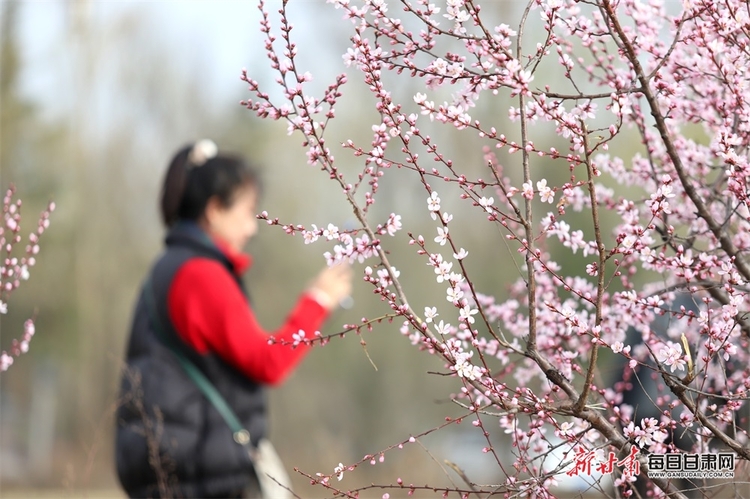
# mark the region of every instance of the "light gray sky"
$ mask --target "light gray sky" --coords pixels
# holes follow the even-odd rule
[[[200,75],[210,99],[216,103],[241,94],[246,87],[239,79],[242,68],[247,68],[254,77],[267,71],[268,65],[259,28],[260,14],[255,0],[118,0],[114,1],[88,0],[83,11],[88,22],[97,26],[110,23],[126,14],[135,15],[153,28],[155,40],[166,45],[178,64],[187,71],[195,70],[197,64],[205,73]],[[21,47],[25,65],[22,80],[23,92],[41,105],[48,113],[60,108],[60,95],[55,80],[66,71],[65,53],[61,53],[57,42],[63,38],[74,17],[68,2],[60,0],[28,0],[21,3],[19,32],[21,36]],[[326,51],[325,57],[310,58],[312,48],[331,43],[331,29],[325,30],[326,25],[341,23],[341,11],[336,11],[323,0],[297,1],[291,13],[295,27],[292,37],[300,43],[301,55],[314,63],[319,72],[321,63],[338,66],[330,71],[340,72],[344,69],[339,54]],[[268,9],[277,28],[277,12],[281,2],[277,0],[268,0]],[[325,23],[321,16],[316,16],[316,12],[326,12]],[[319,28],[326,32],[326,38],[320,35]]]
[[[88,22],[97,25],[106,24],[125,14],[135,15],[159,31],[155,36],[170,49],[180,67],[196,68],[196,57],[200,59],[199,66],[206,71],[201,76],[207,86],[206,91],[211,98],[228,95],[237,95],[245,88],[239,77],[242,68],[266,62],[249,59],[260,42],[259,22],[260,14],[254,1],[193,1],[107,1],[89,1],[84,14]],[[63,1],[38,1],[30,0],[21,4],[19,30],[24,68],[22,76],[22,91],[36,102],[48,113],[60,110],[59,78],[66,73],[66,54],[61,54],[58,42],[66,36],[67,29],[73,18],[70,7]]]

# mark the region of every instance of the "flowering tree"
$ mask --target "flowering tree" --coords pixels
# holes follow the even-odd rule
[[[683,498],[682,486],[654,473],[660,454],[730,453],[740,461],[750,459],[746,413],[750,374],[748,302],[750,227],[748,203],[750,124],[750,10],[745,0],[684,0],[681,5],[653,0],[531,0],[514,26],[502,23],[473,0],[449,0],[441,7],[424,0],[331,0],[351,23],[351,44],[343,59],[351,74],[341,73],[320,97],[307,94],[311,77],[300,65],[284,1],[277,30],[261,1],[267,54],[285,96],[277,101],[243,71],[253,97],[243,104],[263,118],[288,121],[289,132],[302,134],[308,160],[340,186],[359,223],[356,229],[306,227],[261,214],[260,218],[312,243],[319,239],[337,242],[328,263],[345,260],[367,262],[364,275],[416,347],[445,361],[446,370],[462,384],[454,398],[467,412],[443,426],[469,419],[487,440],[483,451],[493,455],[504,482],[481,485],[461,470],[466,485],[452,488],[418,487],[398,480],[377,487],[387,492],[428,490],[462,496],[553,497],[558,477],[588,472],[614,473],[614,493],[629,496],[637,491],[636,479],[660,494]],[[390,238],[407,222],[398,213],[378,222],[370,215],[383,176],[396,176],[421,188],[436,231],[429,235],[410,233],[410,246],[434,269],[436,285],[445,288],[447,301],[415,311],[388,256],[394,251]],[[524,258],[517,278],[503,298],[483,294],[465,265],[472,257],[450,229],[458,220],[440,207],[449,194],[478,209]],[[370,145],[327,135],[337,103],[352,73],[369,87],[377,116]],[[442,125],[482,148],[485,167],[482,177],[468,175],[424,129]],[[413,437],[329,473],[305,474],[315,483],[350,498],[362,490],[346,490],[336,479],[413,441]],[[664,388],[644,402],[657,408],[657,417],[640,418],[622,396],[640,378],[657,378]],[[512,103],[507,111],[512,127],[501,133],[498,123],[481,122],[471,115],[497,98]],[[512,439],[512,460],[499,452],[489,430],[498,424]],[[621,383],[608,383],[602,376],[602,359],[622,359]],[[393,89],[401,77],[420,88],[410,101],[396,102]],[[345,161],[359,165],[353,174],[332,151],[331,140],[351,154]],[[548,147],[550,123],[566,148]],[[563,462],[544,463],[553,447],[562,452]],[[300,341],[325,344],[329,338],[300,336]],[[564,182],[553,181],[549,171],[565,170]],[[657,318],[669,318],[663,332],[652,326]],[[347,331],[373,326],[373,320],[345,327]],[[626,156],[610,153],[627,140]],[[706,482],[695,479],[689,487],[702,488]],[[677,446],[678,435],[690,443]]]
[[[11,294],[19,288],[21,281],[29,279],[29,269],[35,265],[36,261],[35,255],[39,252],[39,238],[49,225],[49,216],[56,206],[51,202],[40,216],[36,230],[30,233],[24,253],[20,258],[13,256],[14,246],[22,242],[21,231],[21,212],[22,202],[19,198],[14,200],[15,189],[12,185],[7,191],[3,199],[3,223],[0,227],[0,250],[4,253],[0,266],[0,314],[6,314],[8,310],[8,301]],[[35,332],[34,318],[30,318],[25,321],[23,333],[19,339],[13,339],[9,351],[0,351],[0,372],[6,371],[13,363],[15,358],[28,351],[30,342]]]

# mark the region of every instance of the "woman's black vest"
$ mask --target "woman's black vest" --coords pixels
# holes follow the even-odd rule
[[[168,233],[166,250],[156,263],[147,282],[151,282],[155,307],[162,325],[160,333],[149,318],[145,286],[137,302],[126,357],[126,364],[122,381],[120,405],[117,412],[116,459],[119,480],[130,497],[208,497],[239,490],[249,483],[253,472],[247,451],[233,440],[232,432],[215,408],[186,374],[172,350],[166,346],[160,334],[167,336],[212,382],[250,433],[254,444],[266,433],[266,402],[264,389],[213,354],[200,355],[178,336],[167,314],[167,294],[176,273],[188,260],[198,257],[216,259],[226,268],[246,295],[244,287],[229,261],[196,224],[180,222]]]

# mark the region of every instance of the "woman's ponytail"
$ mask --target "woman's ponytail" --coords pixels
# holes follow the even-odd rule
[[[161,209],[162,219],[166,227],[171,227],[179,218],[179,213],[187,183],[188,169],[187,167],[188,157],[193,146],[187,146],[180,150],[173,158],[166,173],[161,194]]]

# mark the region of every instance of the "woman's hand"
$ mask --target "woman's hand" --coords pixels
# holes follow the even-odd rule
[[[353,273],[351,267],[348,263],[342,263],[333,266],[324,268],[318,275],[308,289],[308,293],[319,303],[329,311],[337,307],[339,303],[351,294]]]

